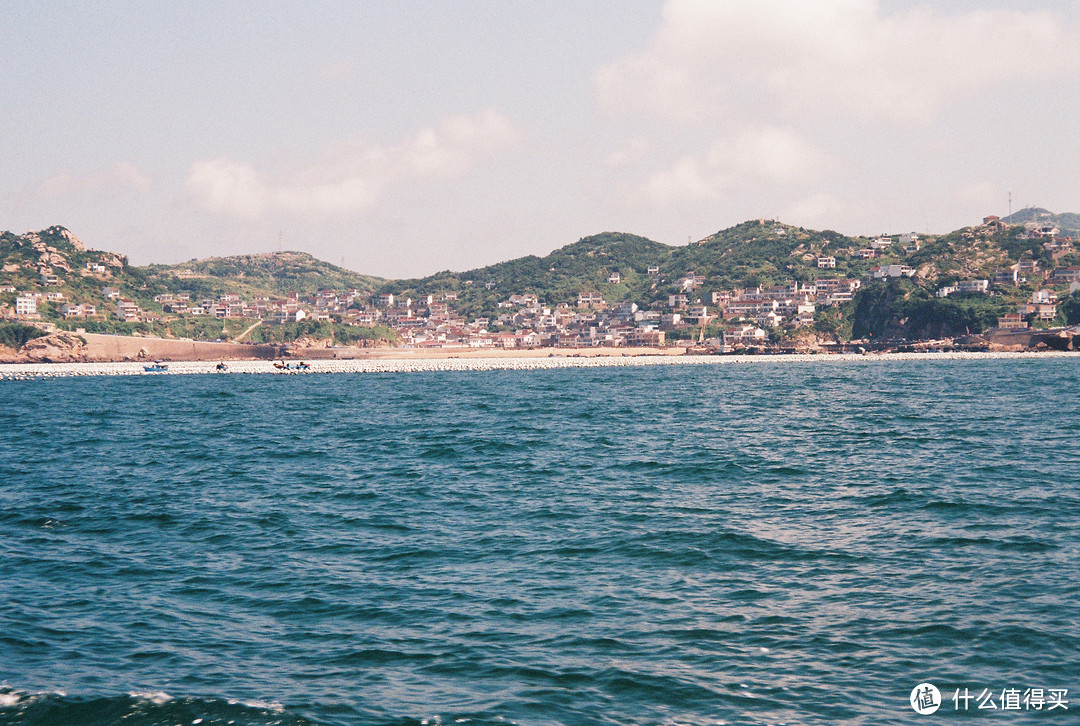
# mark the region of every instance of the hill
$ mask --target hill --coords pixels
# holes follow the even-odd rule
[[[414,297],[455,293],[454,309],[469,318],[484,316],[493,319],[506,312],[509,295],[535,294],[543,304],[576,306],[580,292],[599,292],[607,303],[632,302],[644,309],[666,310],[671,297],[686,293],[688,302],[712,303],[714,297],[745,289],[768,288],[796,282],[803,286],[827,278],[865,282],[852,301],[816,314],[816,332],[838,337],[936,337],[979,332],[995,324],[998,317],[1028,300],[1034,291],[1048,284],[1043,278],[1056,268],[1080,265],[1080,250],[1072,240],[1058,242],[1064,246],[1052,251],[1046,244],[1050,240],[1021,226],[988,222],[941,235],[883,235],[877,238],[853,237],[829,230],[812,230],[772,220],[751,220],[720,231],[687,246],[669,246],[631,234],[609,232],[581,239],[542,257],[531,256],[463,272],[443,272],[421,279],[387,281],[377,292]],[[998,271],[1013,268],[1037,270],[1015,284],[995,286],[988,294],[960,293],[938,298],[936,292],[961,280],[994,280]],[[1061,227],[1080,215],[1053,215],[1043,210],[1029,210],[1017,218]],[[887,269],[904,280],[873,278]],[[1058,285],[1061,295],[1068,296],[1068,285]]]
[[[348,289],[371,290],[385,282],[382,278],[356,273],[323,261],[307,253],[291,251],[211,258],[173,265],[151,265],[144,268],[149,279],[158,282],[172,292],[187,291],[202,297],[214,297],[226,292],[237,292],[243,295],[267,294],[273,296],[282,296],[295,292],[303,295],[312,294],[321,289],[343,290]]]
[[[91,332],[120,333],[151,333],[156,335],[210,339],[235,336],[250,326],[253,321],[233,318],[218,321],[209,309],[204,315],[171,316],[164,299],[179,295],[193,302],[205,299],[216,301],[229,292],[249,301],[261,297],[276,300],[294,292],[301,299],[316,295],[320,290],[357,291],[368,294],[385,280],[347,270],[301,252],[283,252],[196,260],[180,265],[133,266],[123,254],[89,249],[65,227],[55,226],[41,231],[18,235],[6,231],[0,235],[0,317],[12,317],[15,313],[17,292],[29,292],[37,297],[36,307],[40,319],[67,327],[84,327]],[[114,315],[118,299],[132,300],[140,312],[137,321],[118,321]],[[63,307],[67,304],[89,305],[94,312],[64,320]],[[295,334],[303,335],[310,326],[298,326]]]
[[[686,246],[670,246],[632,234],[611,231],[586,237],[543,256],[532,255],[462,272],[445,271],[417,279],[386,280],[349,271],[298,251],[193,260],[179,265],[132,266],[123,255],[89,249],[65,228],[59,226],[23,235],[0,233],[0,316],[13,317],[16,290],[35,293],[43,319],[61,321],[60,308],[65,301],[94,304],[95,314],[75,322],[105,332],[149,331],[195,338],[234,336],[251,325],[251,319],[286,310],[285,296],[304,303],[312,314],[322,311],[321,327],[297,320],[296,335],[346,337],[355,331],[336,330],[334,321],[344,322],[349,308],[372,307],[380,294],[393,294],[399,299],[446,299],[452,318],[493,320],[523,306],[510,296],[536,295],[542,305],[577,307],[581,293],[598,293],[607,304],[627,302],[646,310],[669,311],[672,299],[713,306],[717,300],[798,283],[799,288],[824,280],[862,282],[853,299],[817,306],[813,330],[828,336],[930,337],[981,331],[1049,284],[1063,300],[1059,324],[1080,316],[1080,305],[1068,300],[1068,282],[1050,277],[1054,269],[1080,266],[1080,246],[1062,230],[1077,226],[1080,216],[1032,208],[1019,211],[1005,222],[994,220],[941,235],[884,235],[878,238],[854,237],[829,230],[813,230],[772,220],[752,220],[724,229]],[[1002,271],[1017,271],[1011,284],[994,284],[983,293],[936,294],[959,281],[990,280]],[[218,306],[238,297],[244,312],[216,320],[209,309],[195,314],[196,301],[207,300]],[[117,296],[137,302],[141,316],[135,326],[114,321]],[[260,328],[250,339],[292,335],[288,330]],[[774,332],[774,337],[795,334],[791,319]],[[390,310],[377,311],[368,320],[393,320]],[[170,303],[170,297],[190,302],[191,310]],[[270,301],[270,308],[255,309],[257,300]],[[417,322],[412,309],[400,314]],[[318,295],[320,290],[333,290],[341,295]],[[384,328],[376,337],[393,338]],[[423,317],[427,305],[415,309]]]
[[[115,287],[121,295],[142,303],[150,303],[155,296],[183,291],[197,297],[215,298],[226,292],[277,297],[290,293],[313,294],[322,289],[356,289],[369,291],[385,282],[382,278],[356,273],[320,260],[307,253],[290,251],[195,260],[177,265],[131,266],[126,256],[89,249],[65,227],[55,226],[42,231],[16,235],[10,232],[0,232],[0,281],[21,289],[45,288],[44,275],[55,275],[57,284],[53,286],[93,302],[105,302],[101,287]]]
[[[1029,207],[1002,218],[1003,222],[1010,225],[1022,225],[1026,223],[1035,223],[1055,226],[1059,228],[1062,234],[1075,237],[1080,235],[1080,214],[1070,213],[1055,214],[1048,210],[1037,207]]]
[[[989,231],[969,229],[905,244],[893,235],[869,259],[860,254],[876,243],[868,238],[847,236],[831,230],[817,231],[770,220],[751,220],[720,231],[687,246],[670,246],[630,234],[609,232],[585,238],[542,257],[531,256],[463,272],[443,272],[421,279],[388,281],[376,291],[416,297],[452,291],[458,294],[458,308],[479,315],[493,315],[509,294],[535,293],[548,305],[575,304],[580,291],[597,291],[609,302],[630,301],[644,308],[664,303],[671,294],[681,293],[688,276],[703,278],[692,297],[709,300],[713,291],[781,285],[794,280],[804,285],[820,277],[859,278],[868,275],[873,267],[891,264],[917,265],[923,279],[950,281],[966,274],[993,274],[996,266],[1016,261],[1018,253],[1042,247],[1036,243],[1015,244],[1011,241],[1022,229],[990,234],[987,250],[980,247]],[[834,268],[820,269],[817,258],[833,258]],[[618,273],[619,282],[609,282],[612,273]]]
[[[543,257],[528,256],[459,273],[447,271],[419,279],[388,281],[377,292],[417,297],[423,295],[453,292],[457,294],[456,309],[468,317],[493,316],[498,309],[498,304],[512,294],[534,294],[552,305],[561,302],[576,302],[579,293],[584,290],[601,292],[608,301],[637,300],[650,283],[646,274],[648,267],[662,263],[668,259],[674,248],[636,235],[610,232],[579,239]],[[621,276],[618,283],[607,282],[615,271]]]

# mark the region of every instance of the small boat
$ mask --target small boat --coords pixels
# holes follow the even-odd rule
[[[305,362],[298,362],[296,365],[296,370],[309,370],[311,366]]]
[[[162,361],[156,361],[150,365],[144,365],[144,372],[166,372],[168,369],[168,365],[163,363]]]
[[[223,361],[216,364],[215,370],[219,372],[228,372],[228,367]]]

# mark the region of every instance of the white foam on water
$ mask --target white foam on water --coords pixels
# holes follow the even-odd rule
[[[25,702],[30,702],[40,698],[49,696],[66,697],[66,692],[61,691],[20,692],[16,691],[0,692],[0,707],[13,707]]]
[[[228,702],[231,705],[240,705],[272,712],[276,713],[280,713],[284,711],[284,707],[282,703],[256,700],[229,699]]]
[[[167,694],[161,691],[155,692],[136,692],[131,692],[127,695],[140,699],[148,701],[156,705],[162,705],[174,699]]]

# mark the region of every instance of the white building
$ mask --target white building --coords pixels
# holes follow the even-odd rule
[[[599,292],[581,292],[578,296],[577,306],[581,307],[597,305],[605,304],[602,296]]]
[[[956,283],[956,292],[985,292],[990,289],[990,280],[961,280]]]
[[[116,318],[123,321],[132,321],[139,319],[140,311],[136,303],[131,300],[121,298],[116,305]]]
[[[761,342],[767,338],[767,333],[762,329],[752,325],[744,325],[739,327],[727,330],[725,333],[725,339],[729,342],[740,342],[744,343]]]
[[[16,313],[19,315],[34,315],[37,313],[36,300],[33,296],[18,296],[16,299]]]
[[[873,279],[883,279],[891,277],[911,277],[915,275],[915,270],[909,266],[894,264],[886,265],[872,268],[870,274]]]

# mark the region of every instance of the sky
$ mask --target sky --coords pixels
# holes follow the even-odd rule
[[[7,0],[0,7],[0,228],[19,233],[63,224],[91,247],[124,253],[137,265],[292,248],[364,273],[401,278],[469,268],[552,250],[601,231],[631,232],[668,244],[685,244],[748,219],[764,218],[851,234],[949,231],[998,215],[1030,205],[1080,213],[1080,0],[935,0],[631,0],[263,1],[147,3]]]

